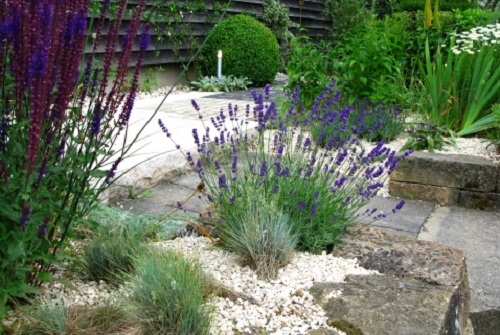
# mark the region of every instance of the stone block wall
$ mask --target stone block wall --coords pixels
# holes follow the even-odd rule
[[[404,159],[400,158],[398,166],[390,176],[389,189],[391,195],[405,198],[432,201],[445,206],[456,206],[488,211],[500,212],[500,165],[482,158],[466,155],[416,152]]]

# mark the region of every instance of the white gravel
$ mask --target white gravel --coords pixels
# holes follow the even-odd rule
[[[208,238],[192,236],[154,243],[155,246],[179,250],[189,258],[194,257],[199,260],[204,271],[229,288],[252,298],[253,303],[239,298],[234,302],[226,298],[215,297],[209,303],[216,309],[211,334],[216,335],[230,335],[236,332],[249,332],[258,328],[264,329],[271,334],[282,335],[303,335],[314,329],[331,329],[341,335],[345,333],[327,326],[325,312],[317,303],[308,291],[315,282],[342,282],[348,274],[364,275],[378,272],[359,267],[356,259],[346,259],[334,257],[330,254],[314,255],[307,253],[296,253],[292,262],[280,271],[277,279],[270,282],[259,280],[252,268],[240,266],[236,256],[214,247]],[[86,282],[62,269],[58,269],[56,276],[65,278],[69,282],[68,286],[58,282],[49,283],[43,287],[44,291],[40,299],[51,300],[59,304],[72,305],[95,305],[104,300],[114,300],[119,296],[126,296],[128,292],[122,287],[117,289],[103,281],[99,282]],[[328,297],[334,298],[342,294],[338,291],[331,293]],[[10,321],[18,317],[11,313]]]
[[[307,253],[297,253],[291,263],[279,271],[278,279],[268,282],[258,279],[254,271],[247,266],[241,267],[236,256],[215,248],[211,244],[207,238],[186,237],[159,243],[162,247],[178,249],[188,255],[193,255],[199,259],[204,270],[226,286],[251,297],[258,301],[258,305],[240,299],[235,303],[226,298],[215,298],[212,302],[217,310],[211,334],[218,335],[233,335],[235,330],[241,332],[248,332],[254,327],[263,328],[273,334],[294,335],[307,334],[307,331],[322,328],[331,328],[326,325],[325,311],[315,301],[308,291],[315,282],[342,282],[347,274],[358,274],[362,275],[377,273],[360,267],[355,259],[346,259],[334,257],[330,254],[314,255]],[[338,296],[342,292],[333,292],[332,297]]]

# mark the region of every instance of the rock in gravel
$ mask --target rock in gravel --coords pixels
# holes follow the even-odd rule
[[[327,312],[329,325],[337,328],[351,335],[376,335],[380,334],[395,335],[411,335],[416,334],[435,335],[463,335],[467,327],[470,301],[470,293],[464,251],[431,242],[418,240],[369,226],[355,226],[352,230],[352,234],[345,238],[343,244],[333,252],[338,257],[356,257],[364,268],[380,271],[385,276],[346,276],[346,283],[316,283],[311,290],[313,296],[323,302],[323,306]],[[343,292],[337,299],[324,301],[324,297],[327,293],[338,290]]]
[[[360,276],[347,276],[345,283],[317,283],[310,289],[313,296],[321,302],[324,295],[332,290],[341,290],[342,294],[339,298],[331,299],[321,305],[327,311],[328,325],[339,329],[350,335],[414,335],[418,334],[427,335],[456,335],[463,334],[457,319],[457,298],[454,294],[453,286],[430,285],[414,279],[387,275],[383,276],[378,275]]]

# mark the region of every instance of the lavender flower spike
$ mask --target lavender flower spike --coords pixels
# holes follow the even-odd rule
[[[193,107],[194,107],[196,111],[200,111],[200,108],[196,101],[194,99],[190,101],[192,102],[191,103]]]
[[[108,185],[112,182],[111,181],[115,176],[117,168],[122,159],[122,157],[119,157],[113,164],[110,170],[108,175],[105,180],[105,184],[109,184]]]

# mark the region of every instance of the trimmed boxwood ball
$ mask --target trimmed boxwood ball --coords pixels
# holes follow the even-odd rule
[[[254,86],[263,86],[269,83],[273,84],[276,73],[278,72],[280,60],[279,46],[275,37],[271,31],[261,23],[249,16],[240,14],[231,17],[225,20],[213,28],[213,30],[209,36],[203,49],[201,60],[204,67],[205,75],[217,75],[217,56],[218,50],[223,50],[222,71],[223,75],[232,75],[236,77],[246,77],[252,82]]]

